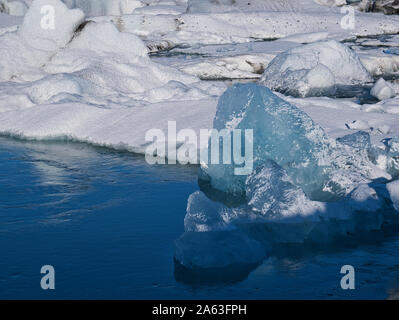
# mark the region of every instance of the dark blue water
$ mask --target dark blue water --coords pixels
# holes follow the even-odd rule
[[[365,244],[348,248],[283,252],[266,260],[259,266],[245,270],[239,278],[216,281],[193,282],[175,266],[173,259],[174,242],[183,232],[183,223],[188,195],[197,189],[197,168],[180,166],[151,166],[146,164],[144,157],[76,143],[58,142],[29,142],[0,137],[0,299],[19,298],[52,299],[69,298],[180,299],[203,298],[233,299],[338,298],[376,298],[381,299],[399,297],[399,238],[395,233]],[[340,286],[340,267],[346,264],[352,264],[356,270],[356,290],[342,290]],[[40,286],[40,267],[47,264],[54,266],[56,274],[56,289],[43,291]]]

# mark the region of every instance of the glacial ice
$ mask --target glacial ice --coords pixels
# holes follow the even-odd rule
[[[282,244],[321,245],[332,245],[335,241],[354,239],[358,236],[373,231],[377,231],[397,217],[399,209],[399,180],[387,183],[387,179],[381,179],[368,183],[355,184],[350,192],[340,200],[327,202],[311,201],[299,186],[295,185],[285,170],[274,161],[265,159],[247,178],[245,184],[246,202],[235,206],[209,199],[203,192],[198,191],[189,196],[185,221],[185,233],[176,241],[175,258],[188,269],[225,267],[243,264],[250,265],[262,260]],[[359,132],[342,138],[342,144],[353,146],[358,151],[363,147],[368,148],[369,136],[363,132]]]
[[[203,192],[197,191],[189,196],[187,207],[187,213],[184,220],[184,226],[186,231],[199,232],[220,230],[224,230],[226,225],[228,221],[223,221],[223,211],[227,208],[220,203],[210,200]]]
[[[254,170],[246,177],[233,176],[231,165],[211,165],[201,167],[200,179],[207,178],[212,186],[227,193],[223,197],[208,198],[205,191],[197,191],[189,197],[185,221],[185,232],[176,242],[176,259],[187,268],[211,268],[242,264],[252,264],[264,258],[278,244],[330,244],[340,239],[355,238],[359,234],[379,230],[398,213],[398,180],[389,183],[391,176],[372,163],[375,148],[371,143],[369,133],[361,131],[343,136],[333,141],[304,113],[292,105],[279,98],[266,88],[255,84],[236,84],[227,90],[219,101],[214,123],[216,129],[254,129]],[[315,199],[315,191],[326,190],[334,183],[344,190],[337,199]],[[393,158],[399,154],[398,139],[386,140],[387,150],[380,153]],[[233,205],[227,199],[237,192],[240,187],[244,189],[244,200]],[[332,188],[331,193],[338,192]]]
[[[290,95],[303,97],[310,96],[328,96],[334,94],[338,86],[347,86],[360,84],[371,82],[372,78],[361,62],[357,54],[345,45],[333,40],[327,40],[304,45],[286,51],[276,56],[270,63],[264,72],[259,82],[271,89]]]
[[[315,212],[323,207],[322,203],[311,201],[305,194],[302,189],[295,185],[282,167],[273,161],[269,160],[265,160],[263,164],[259,165],[246,180],[246,197],[249,205],[253,211],[271,219],[280,219],[283,217],[295,216],[296,215],[305,216]]]
[[[318,166],[318,154],[328,150],[327,138],[321,128],[313,123],[312,119],[299,109],[276,96],[268,88],[253,84],[236,84],[230,88],[220,97],[213,125],[216,130],[231,129],[250,129],[254,130],[253,137],[254,155],[253,164],[254,168],[266,159],[270,159],[291,171],[292,179],[310,191],[313,185],[319,185],[323,169]],[[217,164],[211,164],[206,167],[202,167],[203,172],[210,177],[211,185],[215,188],[228,193],[239,193],[245,191],[245,176],[234,175],[233,165]]]
[[[306,195],[315,200],[338,197],[348,194],[355,185],[381,176],[388,177],[390,176],[375,167],[364,154],[354,153],[351,147],[334,141],[327,137],[322,128],[316,124],[308,115],[296,107],[273,94],[268,88],[255,84],[236,84],[228,89],[219,99],[217,110],[213,125],[216,130],[253,129],[253,168],[259,167],[266,159],[272,160],[287,171],[294,184],[302,188]],[[201,166],[201,180],[209,180],[212,187],[227,193],[238,194],[245,192],[245,182],[246,176],[234,175],[234,164],[210,164]],[[219,143],[219,148],[222,155],[223,144]],[[207,149],[212,150],[212,139]]]
[[[363,150],[367,151],[371,149],[371,143],[370,134],[364,131],[358,131],[358,132],[351,134],[346,135],[337,139],[337,141],[341,143],[349,146],[360,151]]]
[[[331,244],[340,239],[354,238],[358,235],[373,231],[381,230],[382,226],[398,214],[399,202],[399,189],[398,180],[385,184],[385,182],[375,182],[368,184],[358,184],[343,200],[332,202],[318,202],[309,200],[297,186],[293,185],[284,170],[276,164],[270,161],[260,167],[247,180],[248,203],[235,207],[230,207],[207,198],[202,192],[198,191],[190,196],[185,219],[185,233],[176,241],[175,258],[187,268],[209,268],[230,266],[240,264],[252,264],[265,258],[279,244]]]

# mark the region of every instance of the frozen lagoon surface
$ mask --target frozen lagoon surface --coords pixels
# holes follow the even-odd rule
[[[317,249],[292,247],[281,248],[261,263],[244,270],[227,270],[217,273],[217,279],[211,275],[191,276],[174,264],[174,241],[182,234],[188,196],[197,189],[197,168],[178,166],[149,166],[142,157],[76,143],[25,142],[2,137],[0,141],[0,216],[2,221],[0,229],[1,255],[0,297],[5,298],[31,298],[50,299],[65,298],[200,299],[307,299],[355,298],[376,299],[397,298],[399,293],[399,237],[397,231],[375,234],[355,245]],[[45,264],[52,264],[56,271],[56,290],[43,291],[40,287],[40,267]],[[356,270],[356,290],[342,290],[340,286],[340,267],[346,264],[352,264]]]
[[[235,6],[213,6],[209,0],[133,1],[128,8],[125,1],[64,1],[69,9],[58,0],[2,1],[4,13],[0,13],[0,130],[0,219],[1,260],[0,295],[6,298],[350,298],[398,298],[398,230],[388,223],[393,206],[398,210],[398,181],[385,186],[386,181],[372,189],[365,184],[379,177],[396,180],[398,172],[399,100],[398,71],[399,23],[398,17],[356,11],[356,29],[344,30],[339,24],[342,14],[339,8],[319,5],[324,0],[279,1],[259,0],[235,1]],[[324,159],[332,162],[332,177],[346,183],[343,202],[331,206],[319,199],[306,199],[302,180],[292,181],[295,161],[306,164],[301,160],[278,157],[249,180],[247,194],[252,198],[241,211],[221,206],[216,191],[198,192],[198,168],[194,166],[149,166],[139,154],[146,153],[145,132],[156,127],[166,132],[169,121],[176,121],[177,129],[208,129],[212,127],[220,96],[232,82],[256,81],[261,78],[277,85],[265,95],[268,105],[253,101],[246,117],[257,119],[254,108],[279,109],[273,101],[285,100],[281,105],[292,104],[287,110],[291,128],[300,118],[307,128],[315,127],[321,140],[341,138],[352,156]],[[328,224],[341,214],[341,204],[348,207],[351,219],[340,221],[338,230],[352,235],[339,242],[309,245],[300,242],[309,231],[307,217],[294,217],[301,211],[294,207],[304,198],[321,218],[332,218],[327,224],[319,223],[327,238],[333,228]],[[300,227],[276,225],[270,228],[290,237],[292,229],[296,244],[273,244],[273,250],[265,255],[257,240],[264,235],[253,231],[268,229],[269,209],[300,219]],[[63,19],[57,21],[57,32],[40,28],[40,9],[43,4],[52,4]],[[51,263],[56,269],[56,291],[46,293],[39,288],[40,266]],[[356,271],[356,291],[340,290],[340,266],[352,264]],[[234,230],[235,213],[251,220],[257,210],[265,216],[256,216],[248,237]],[[277,118],[260,114],[258,129],[265,128],[263,121],[280,122]],[[248,101],[241,94],[231,105],[239,111]],[[263,132],[271,142],[283,125],[279,123],[273,132]],[[281,142],[289,147],[296,135],[292,135]],[[312,131],[300,129],[296,136],[305,137]],[[282,197],[290,200],[286,207],[277,201]],[[246,264],[228,265],[238,257]],[[317,168],[321,156],[317,155],[311,165]],[[372,230],[357,234],[357,226]],[[257,154],[260,165],[265,160],[262,152]],[[226,124],[240,124],[238,116]],[[242,121],[243,128],[253,126],[250,121]],[[200,266],[210,264],[207,270],[195,268],[196,263]],[[347,144],[360,145],[360,150],[351,149]],[[186,141],[177,139],[176,143],[185,147]],[[334,210],[318,211],[322,206]],[[348,173],[360,174],[352,179]],[[361,130],[358,136],[347,136]],[[233,232],[218,229],[220,225]],[[337,50],[339,57],[331,58]]]

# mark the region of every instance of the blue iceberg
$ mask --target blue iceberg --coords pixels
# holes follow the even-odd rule
[[[175,259],[182,268],[197,270],[201,275],[208,267],[218,274],[229,270],[232,265],[234,270],[242,270],[243,266],[250,268],[258,263],[282,244],[323,245],[349,238],[356,239],[357,235],[382,229],[385,225],[399,220],[397,215],[399,189],[397,181],[390,182],[393,177],[373,164],[374,150],[368,133],[359,132],[336,139],[330,139],[324,132],[306,113],[272,93],[268,88],[254,84],[236,84],[227,90],[220,99],[214,121],[214,128],[220,131],[224,130],[233,134],[235,129],[253,129],[253,170],[245,175],[236,175],[234,163],[202,164],[198,178],[208,181],[211,188],[205,188],[192,194],[189,198],[184,222],[185,232],[176,242]],[[392,158],[399,156],[398,139],[392,139],[386,142],[387,150],[380,151]],[[240,201],[231,201],[237,194],[241,194]],[[214,141],[210,138],[208,147],[210,151]],[[218,143],[220,156],[224,144]]]
[[[377,171],[366,155],[354,152],[355,145],[348,140],[368,139],[362,135],[343,139],[340,143],[328,138],[322,128],[318,125],[303,111],[277,96],[267,87],[253,84],[237,84],[229,88],[219,99],[217,110],[213,125],[218,131],[227,130],[231,132],[236,129],[247,130],[253,130],[253,141],[244,140],[253,144],[253,168],[257,167],[267,160],[271,160],[283,168],[296,186],[300,187],[308,197],[314,200],[330,200],[346,196],[356,184],[365,183],[385,174]],[[211,164],[201,166],[200,179],[208,181],[213,188],[229,194],[245,194],[245,182],[247,175],[236,175],[234,163],[223,163]],[[211,138],[207,149],[211,150],[214,142]],[[222,155],[224,144],[218,143]]]

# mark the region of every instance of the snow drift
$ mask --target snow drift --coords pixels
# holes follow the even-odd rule
[[[63,99],[68,97],[74,101],[96,103],[102,105],[124,101],[130,105],[146,101],[157,102],[167,99],[188,99],[195,100],[209,97],[210,84],[201,84],[196,77],[188,75],[169,67],[153,63],[148,56],[146,45],[136,36],[129,33],[122,33],[110,22],[97,23],[93,22],[83,23],[84,15],[79,9],[70,10],[59,0],[36,0],[32,4],[20,29],[16,32],[9,32],[0,37],[0,51],[3,57],[0,63],[0,80],[18,82],[18,95],[25,94],[32,104],[51,102],[54,96],[63,93]],[[64,19],[55,19],[55,28],[42,28],[40,10],[44,4],[54,6],[56,16],[62,16]],[[16,96],[10,91],[9,98],[4,91],[3,102],[7,106],[7,100],[14,101]]]

